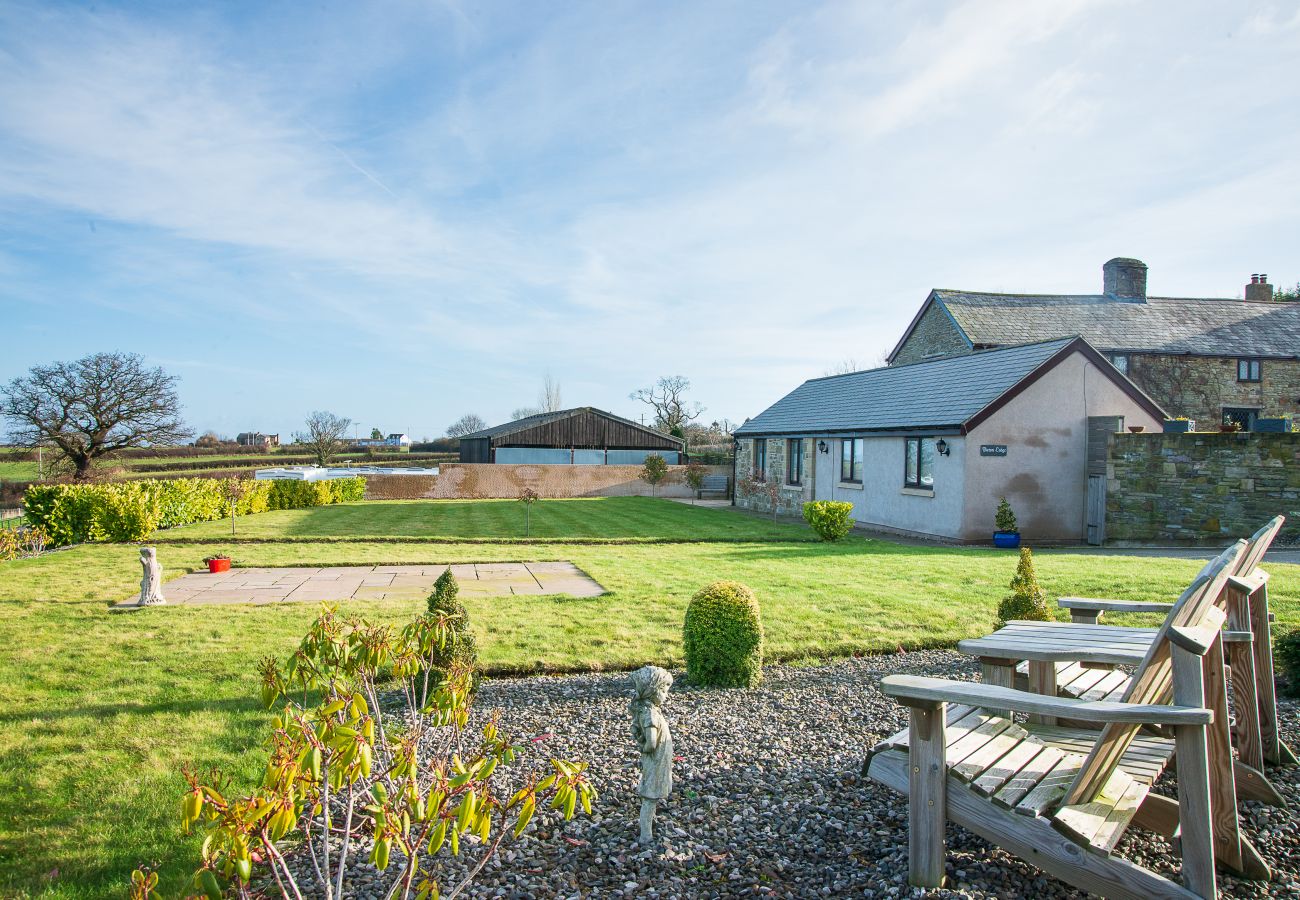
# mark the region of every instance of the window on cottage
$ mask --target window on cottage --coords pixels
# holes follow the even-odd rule
[[[761,480],[765,480],[767,468],[767,439],[755,439],[754,444],[754,475]]]
[[[840,480],[844,482],[861,483],[862,475],[863,439],[843,439],[841,443],[841,457]]]
[[[1240,382],[1261,382],[1261,361],[1257,359],[1246,359],[1245,358],[1237,360],[1237,380]]]
[[[905,442],[905,474],[904,487],[925,490],[933,490],[934,484],[933,466],[935,451],[935,440],[931,438],[908,438]]]
[[[1127,375],[1129,371],[1129,358],[1128,354],[1112,354],[1110,358],[1113,365],[1123,374]]]
[[[803,439],[790,439],[787,443],[787,483],[796,486],[801,485],[802,481],[803,461]]]

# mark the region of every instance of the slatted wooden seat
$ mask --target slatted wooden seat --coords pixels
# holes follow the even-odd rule
[[[868,776],[909,796],[909,860],[912,884],[936,888],[943,882],[944,820],[954,821],[1070,883],[1106,897],[1216,897],[1215,858],[1239,865],[1245,855],[1258,877],[1269,872],[1238,828],[1235,791],[1230,766],[1224,775],[1225,752],[1208,728],[1227,701],[1221,658],[1223,612],[1214,602],[1246,545],[1243,541],[1224,551],[1179,598],[1148,647],[1121,701],[1083,700],[1026,692],[1003,686],[907,676],[886,676],[881,689],[912,709],[908,731],[877,744],[867,762]],[[1131,825],[1177,837],[1183,856],[1181,885],[1114,855],[1113,850]],[[1150,791],[1175,749],[1178,757],[1178,802]],[[1103,724],[1101,730],[1069,728],[1042,722],[1021,724],[995,711],[1008,710],[1049,719],[1075,719]],[[1174,740],[1140,733],[1145,724],[1172,727]]]
[[[1278,515],[1252,535],[1220,600],[1228,616],[1225,648],[1233,686],[1234,740],[1243,764],[1253,770],[1245,790],[1260,786],[1253,799],[1280,804],[1281,798],[1261,773],[1266,762],[1278,765],[1298,765],[1296,754],[1281,740],[1278,726],[1271,642],[1271,616],[1268,605],[1268,574],[1258,567],[1286,520]],[[1063,596],[1057,604],[1071,611],[1072,624],[1082,628],[1098,628],[1105,612],[1168,613],[1168,604]],[[1060,662],[1057,669],[1056,688],[1064,696],[1082,696],[1087,683],[1078,679],[1078,663]],[[1028,679],[1030,667],[1027,661],[1018,667],[1018,673]],[[1142,629],[1114,629],[1138,637]]]

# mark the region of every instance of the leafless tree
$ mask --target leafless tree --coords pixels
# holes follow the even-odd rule
[[[650,406],[654,412],[655,427],[667,432],[672,432],[676,429],[683,430],[706,409],[697,402],[689,402],[684,399],[684,395],[690,388],[690,380],[683,376],[661,376],[653,386],[636,390],[630,395],[631,399],[638,400]]]
[[[16,378],[0,389],[0,412],[11,422],[10,435],[15,442],[30,446],[50,446],[67,461],[77,479],[88,478],[95,463],[119,451],[139,446],[176,444],[191,436],[180,415],[181,406],[176,390],[178,379],[159,368],[147,368],[141,355],[117,352],[94,354],[75,361],[33,367],[27,376]]]
[[[306,420],[307,431],[295,435],[297,441],[303,444],[314,457],[317,465],[326,466],[331,458],[344,448],[346,435],[352,423],[350,419],[336,416],[326,411],[315,411]]]
[[[464,415],[450,425],[445,432],[448,437],[460,437],[486,428],[486,422],[478,415],[471,413]]]
[[[823,372],[823,376],[834,376],[847,374],[859,371],[866,367],[859,364],[857,360],[853,357],[847,357],[827,367]]]
[[[553,378],[549,371],[544,376],[542,389],[539,395],[539,406],[541,412],[556,412],[563,409],[561,389],[559,382]]]
[[[541,410],[535,407],[521,407],[512,411],[511,416],[512,421],[529,417],[540,414]]]

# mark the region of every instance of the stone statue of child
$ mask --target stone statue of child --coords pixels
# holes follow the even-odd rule
[[[653,841],[653,821],[658,801],[668,797],[672,787],[673,744],[668,724],[661,710],[673,680],[671,674],[664,669],[653,666],[645,666],[631,674],[634,698],[630,705],[633,736],[641,753],[641,777],[637,793],[641,797],[640,826],[640,842],[644,844]]]
[[[138,606],[145,606],[162,604],[166,602],[165,598],[162,592],[162,565],[157,561],[155,547],[143,547],[140,551],[140,560],[143,570],[140,596],[138,602]]]

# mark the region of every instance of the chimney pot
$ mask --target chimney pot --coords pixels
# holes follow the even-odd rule
[[[1131,258],[1113,258],[1103,265],[1103,293],[1122,299],[1145,303],[1147,286],[1147,265],[1140,260]]]
[[[1273,298],[1273,287],[1267,281],[1267,274],[1262,273],[1252,275],[1251,283],[1245,288],[1245,300],[1255,302],[1270,302]]]

